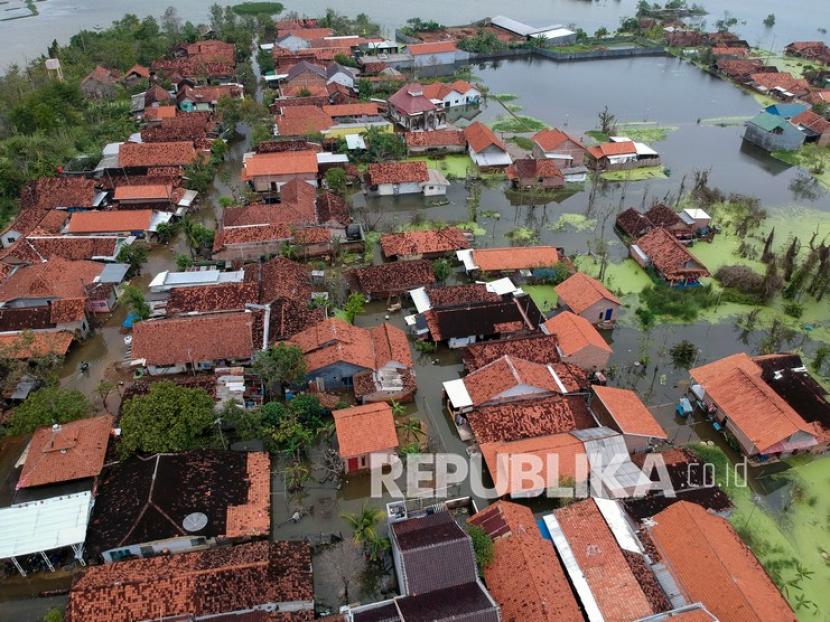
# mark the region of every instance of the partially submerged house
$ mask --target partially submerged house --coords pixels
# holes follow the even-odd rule
[[[423,86],[417,83],[411,83],[403,86],[388,98],[389,113],[392,120],[409,132],[416,131],[428,131],[441,129],[446,127],[446,111],[435,104],[424,94]]]
[[[449,183],[440,171],[428,168],[426,163],[421,161],[402,162],[385,162],[369,164],[365,177],[365,182],[368,192],[382,196],[395,196],[403,194],[422,194],[426,196],[434,196],[446,194]]]
[[[456,80],[452,82],[439,82],[423,85],[423,94],[439,107],[448,108],[458,107],[478,104],[481,96],[480,91],[467,81],[461,80]]]
[[[529,276],[532,270],[538,268],[548,268],[559,263],[559,252],[554,246],[527,246],[522,247],[479,248],[457,251],[457,257],[463,263],[467,273],[489,273],[493,274],[504,273],[511,274],[520,273]]]
[[[648,451],[657,443],[668,440],[667,434],[635,392],[627,389],[597,385],[592,385],[594,395],[590,403],[591,409],[599,422],[623,434],[626,445],[630,453],[638,453]]]
[[[550,190],[564,188],[566,180],[564,174],[553,160],[543,159],[516,159],[506,170],[506,176],[513,186],[520,189],[531,188]]]
[[[620,300],[613,294],[599,281],[581,272],[577,272],[555,287],[559,305],[594,324],[604,327],[613,327],[621,304]]]
[[[345,473],[348,474],[363,470],[379,469],[398,461],[396,450],[399,444],[396,427],[391,407],[386,402],[378,402],[332,411],[339,455],[343,463]]]
[[[448,130],[435,130],[427,132],[422,131],[406,132],[404,136],[409,155],[425,154],[448,153],[463,153],[466,149],[466,142],[463,130]]]
[[[793,117],[792,121],[802,132],[805,136],[805,143],[821,146],[830,146],[830,121],[810,110],[805,111]]]
[[[767,151],[794,151],[801,147],[805,139],[804,134],[789,120],[783,117],[766,112],[762,112],[746,122],[743,139]]]
[[[653,149],[642,143],[633,141],[625,137],[611,137],[609,142],[593,146],[587,148],[587,158],[586,163],[589,168],[598,171],[610,171],[625,170],[642,167],[659,166],[661,162],[659,154]]]
[[[447,41],[439,41],[408,45],[405,52],[408,54],[411,60],[411,66],[415,68],[432,67],[443,65],[450,65],[467,61],[470,57],[469,53],[458,48],[453,40]]]
[[[475,122],[463,129],[468,148],[468,152],[471,158],[480,169],[495,169],[508,167],[513,161],[503,141],[496,136],[492,129],[480,122]]]
[[[106,563],[141,557],[150,557],[163,553],[177,553],[230,541],[268,535],[270,530],[270,456],[264,452],[241,452],[210,450],[200,450],[178,453],[135,456],[108,466],[101,474],[86,541],[86,554],[89,559],[103,559]]]
[[[242,179],[248,182],[255,192],[278,192],[285,184],[294,179],[300,179],[315,187],[318,187],[318,173],[319,169],[317,153],[313,151],[291,151],[268,153],[248,153],[243,158]]]
[[[630,246],[630,256],[640,265],[644,268],[653,268],[659,276],[665,280],[672,286],[684,286],[697,284],[701,278],[709,276],[708,270],[674,235],[662,228],[655,228],[643,236],[637,239],[635,243]]]
[[[587,177],[587,169],[584,165],[585,157],[587,150],[580,140],[574,136],[558,129],[545,129],[535,134],[532,138],[533,145],[532,154],[535,159],[547,159],[553,161],[563,174],[566,182],[583,182]]]
[[[670,207],[662,203],[658,203],[649,209],[645,214],[651,224],[656,228],[663,228],[679,239],[688,239],[693,237],[694,233],[693,222],[691,226],[680,214]],[[691,214],[697,215],[697,211]],[[703,215],[700,220],[704,220]]]
[[[618,216],[615,223],[616,228],[627,237],[633,239],[640,238],[654,228],[653,224],[646,215],[634,208],[628,208],[622,212]]]
[[[463,249],[470,248],[470,239],[464,231],[455,227],[445,227],[440,229],[428,230],[419,230],[381,235],[380,243],[383,254],[387,259],[406,260],[428,259],[442,256]]]
[[[591,322],[580,316],[564,310],[546,321],[542,326],[542,330],[547,334],[556,336],[558,340],[557,349],[562,361],[574,364],[587,371],[596,371],[605,369],[613,351]]]

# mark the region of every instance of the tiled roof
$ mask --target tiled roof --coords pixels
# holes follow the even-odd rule
[[[261,154],[255,154],[244,161],[242,178],[246,180],[259,176],[273,176],[299,174],[316,174],[318,170],[318,165],[316,153],[312,151],[292,151]]]
[[[320,224],[333,223],[343,225],[350,223],[351,219],[348,206],[344,197],[331,192],[325,191],[317,199],[316,205],[317,211],[317,221]]]
[[[412,83],[403,86],[388,98],[388,103],[399,110],[408,115],[414,115],[429,111],[435,110],[436,106],[428,98],[423,95],[423,88],[420,84]]]
[[[0,259],[7,262],[20,263],[36,263],[45,261],[52,257],[59,257],[70,260],[92,259],[94,257],[113,257],[115,253],[120,238],[113,236],[84,237],[80,236],[51,236],[45,237],[31,236],[19,238],[11,247],[0,252]]]
[[[235,73],[234,63],[215,62],[197,57],[191,58],[159,59],[151,63],[152,70],[174,80],[178,80],[182,78],[189,78],[232,77]]]
[[[648,210],[645,215],[648,219],[655,227],[672,228],[677,227],[688,228],[676,211],[670,207],[662,203],[658,203]]]
[[[56,332],[10,333],[0,335],[0,348],[3,358],[20,360],[51,355],[61,357],[65,355],[74,339],[74,334],[64,331]]]
[[[267,535],[270,530],[270,458],[266,452],[241,452],[209,450],[184,452],[141,457],[134,456],[105,468],[102,472],[86,538],[86,548],[92,557],[112,548],[189,535],[208,537],[239,537]],[[183,519],[195,512],[203,513],[208,519],[206,526],[191,533],[183,527]]]
[[[144,115],[144,120],[154,120],[169,119],[175,117],[177,114],[177,107],[174,105],[163,105],[161,106],[152,106],[145,108]]]
[[[462,80],[457,80],[449,83],[439,82],[423,85],[423,91],[425,96],[430,99],[442,100],[453,91],[463,95],[473,89],[473,85],[466,81]]]
[[[259,265],[261,285],[261,302],[266,304],[279,299],[287,299],[305,303],[309,302],[312,290],[310,273],[305,265],[282,257],[276,257]]]
[[[243,86],[236,84],[224,84],[220,85],[196,86],[186,85],[179,89],[177,96],[177,101],[190,100],[196,103],[218,103],[222,98],[239,99],[243,93]]]
[[[299,136],[320,133],[335,124],[332,117],[317,106],[290,106],[282,109],[282,114],[275,117],[279,136]]]
[[[574,313],[579,314],[602,300],[618,305],[621,301],[615,296],[599,281],[581,272],[577,272],[554,288],[560,300],[565,303]]]
[[[718,59],[717,64],[718,69],[730,77],[744,79],[754,74],[763,68],[763,62],[759,59],[730,59],[726,60]]]
[[[597,159],[614,156],[636,154],[636,147],[632,141],[621,141],[617,142],[610,142],[592,146],[587,149],[588,153]]]
[[[468,144],[475,152],[480,153],[489,147],[494,146],[502,151],[506,152],[507,150],[505,145],[489,127],[480,122],[474,122],[464,129],[465,138]]]
[[[57,426],[46,426],[36,430],[29,444],[25,462],[17,485],[17,489],[94,477],[101,472],[113,423],[113,417],[108,415],[74,421]]]
[[[569,545],[578,566],[585,579],[603,618],[608,621],[625,622],[654,614],[648,599],[628,563],[615,537],[593,499],[586,499],[556,510],[554,514]]]
[[[188,317],[137,322],[134,328],[132,347],[133,360],[144,359],[148,365],[170,365],[229,359],[247,359],[251,357],[254,349],[252,338],[252,318],[250,313],[219,313]]]
[[[767,89],[781,88],[796,95],[806,94],[810,89],[809,83],[804,78],[797,78],[786,72],[767,72],[751,74],[750,79],[758,85]]]
[[[704,265],[673,235],[664,228],[655,228],[636,240],[635,244],[641,249],[663,277],[670,281],[683,280],[689,277],[704,277],[710,275]]]
[[[653,228],[653,224],[646,215],[633,208],[628,208],[619,214],[616,220],[616,226],[627,235],[633,238],[637,238],[643,235]]]
[[[478,248],[473,251],[473,260],[479,270],[486,272],[493,271],[511,271],[552,266],[558,263],[559,257],[557,250],[552,246],[530,246],[526,247],[486,248]]]
[[[325,309],[321,308],[310,309],[307,302],[300,302],[283,298],[271,303],[270,332],[270,342],[291,338],[294,335],[309,328],[325,319]]]
[[[641,435],[659,439],[667,440],[667,434],[635,392],[630,390],[606,386],[594,385],[593,389],[596,395],[614,420],[623,434]]]
[[[762,369],[745,353],[738,353],[690,370],[690,374],[695,381],[702,385],[707,395],[716,402],[731,423],[741,431],[762,454],[799,432],[815,435],[817,431],[801,418],[797,412],[762,379]]]
[[[556,347],[558,343],[555,335],[532,334],[533,335],[501,340],[476,343],[466,348],[463,355],[463,362],[468,372],[479,368],[505,355],[509,355],[534,362],[546,364],[559,362],[560,358]]]
[[[13,222],[9,225],[8,230],[13,230],[25,235],[34,230],[55,208],[93,208],[96,181],[78,177],[44,177],[27,183],[20,192],[20,210]]]
[[[50,301],[50,320],[55,324],[68,323],[80,321],[86,319],[86,298],[81,297],[75,298],[67,298]]]
[[[558,148],[568,141],[572,142],[575,146],[584,150],[585,148],[577,138],[558,129],[544,129],[537,133],[532,137],[532,141],[539,145],[544,152],[554,152]]]
[[[295,29],[280,29],[277,33],[277,40],[289,35],[298,37],[309,41],[315,39],[329,37],[334,35],[334,31],[329,28],[299,28]]]
[[[474,407],[500,398],[504,393],[521,386],[527,386],[533,389],[524,395],[539,393],[559,393],[560,389],[555,379],[546,365],[531,362],[506,355],[470,373],[462,379]]]
[[[699,505],[679,501],[656,515],[649,533],[660,554],[661,560],[672,572],[684,596],[691,601],[702,601],[721,622],[737,622],[796,621],[795,615],[751,550],[745,545],[728,521],[707,511]]]
[[[608,352],[612,352],[611,348],[589,321],[568,311],[564,311],[546,321],[544,325],[550,334],[556,335],[559,341],[559,348],[565,356],[570,356],[589,346],[593,346]]]
[[[414,56],[420,56],[438,54],[459,51],[454,41],[438,41],[434,42],[408,45],[407,49],[410,54]]]
[[[500,606],[503,620],[519,622],[582,622],[583,618],[563,568],[550,541],[542,538],[530,508],[518,504],[500,500],[469,518],[467,522],[482,527],[494,540],[494,552],[492,562],[484,568],[484,578],[493,597]]]
[[[792,117],[792,122],[797,125],[803,126],[820,135],[830,132],[830,121],[810,110],[806,110],[793,118]]]
[[[355,283],[356,289],[368,294],[382,294],[388,292],[400,292],[434,283],[435,279],[431,264],[428,260],[419,260],[415,261],[402,261],[353,269],[348,275]]]
[[[546,159],[534,159],[527,158],[523,159],[516,159],[506,170],[507,178],[511,180],[518,180],[530,178],[549,179],[558,179],[564,184],[564,177],[562,172],[557,165],[554,160]]]
[[[569,396],[553,395],[539,398],[531,396],[527,399],[498,404],[481,406],[467,415],[468,420],[478,443],[499,442],[510,442],[543,435],[562,433],[596,426],[583,396],[573,395]]]
[[[148,209],[140,210],[118,210],[96,211],[76,212],[71,215],[67,232],[75,234],[115,233],[128,232],[141,232],[148,231],[151,225],[153,217],[153,211]]]
[[[429,180],[428,169],[426,163],[421,161],[412,161],[408,162],[385,162],[369,164],[367,171],[367,180],[370,185],[390,184],[394,184],[418,182],[425,182]]]
[[[387,403],[381,402],[332,411],[334,420],[339,453],[342,458],[356,457],[378,451],[383,451],[396,448],[398,444],[396,428],[391,408]]]
[[[181,45],[188,57],[198,57],[203,60],[207,61],[220,62],[231,64],[235,63],[235,45],[220,40],[210,39]]]
[[[132,67],[125,72],[125,76],[129,76],[133,74],[143,78],[149,78],[150,72],[148,68],[138,64],[134,64]]]
[[[110,85],[116,85],[118,78],[118,71],[116,70],[107,68],[97,65],[93,70],[82,79],[81,84],[84,84],[89,81],[94,81]]]
[[[114,194],[114,199],[119,201],[128,200],[145,200],[164,199],[171,200],[173,192],[172,185],[166,184],[142,184],[140,185],[120,185],[116,187]]]
[[[89,567],[74,583],[70,591],[66,614],[67,622],[133,622],[137,620],[188,619],[192,616],[212,617],[217,614],[253,609],[273,603],[314,603],[310,546],[306,543],[283,541],[272,542],[260,541],[229,547],[212,548],[196,552],[160,556]],[[287,622],[312,619],[313,611],[301,611],[278,619]]]
[[[196,158],[196,152],[191,142],[171,142],[137,143],[128,142],[121,144],[119,152],[119,166],[123,168],[165,166],[186,166],[194,162]]]
[[[331,105],[324,105],[322,108],[323,112],[332,117],[345,117],[373,116],[379,114],[379,109],[378,104],[371,102],[360,102],[362,103]]]
[[[712,55],[716,57],[721,56],[729,56],[740,57],[742,58],[748,56],[750,51],[748,48],[738,47],[712,47]]]
[[[466,143],[463,130],[435,130],[431,131],[408,132],[404,134],[406,142],[409,147],[439,147],[462,146]]]
[[[244,282],[240,283],[232,283],[208,285],[196,287],[180,287],[172,289],[166,305],[166,311],[168,315],[183,313],[240,310],[244,310],[246,304],[259,302],[259,284],[255,282]]]
[[[78,298],[86,296],[85,286],[93,283],[95,277],[99,276],[104,268],[103,264],[89,261],[69,261],[56,256],[46,262],[22,267],[0,284],[0,301],[9,301],[20,298]]]
[[[432,230],[421,230],[382,235],[380,242],[384,256],[388,258],[400,256],[435,253],[445,253],[462,249],[469,248],[470,244],[463,231],[455,227],[447,227],[442,229]]]

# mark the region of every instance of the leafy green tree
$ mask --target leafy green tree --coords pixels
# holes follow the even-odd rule
[[[364,311],[365,305],[365,299],[364,295],[358,292],[353,292],[348,297],[344,305],[344,312],[349,322],[354,323],[355,318]]]
[[[192,267],[194,264],[193,258],[187,255],[183,254],[176,255],[176,263],[178,271],[184,271],[188,268]]]
[[[437,259],[432,262],[432,270],[436,280],[442,282],[446,281],[452,272],[451,264],[447,260],[442,258],[443,259]]]
[[[160,223],[157,228],[156,235],[160,243],[165,244],[169,243],[174,238],[178,232],[177,224],[172,222],[167,222],[165,223]]]
[[[280,342],[266,350],[256,353],[252,366],[252,370],[261,380],[269,393],[273,387],[278,386],[281,392],[285,384],[296,384],[302,381],[306,375],[306,367],[305,358],[302,351],[298,346],[284,342]]]
[[[192,256],[196,256],[201,255],[210,250],[212,246],[215,232],[201,224],[186,216],[182,222],[182,229],[184,233]]]
[[[400,134],[383,132],[378,127],[370,127],[363,135],[367,148],[361,158],[368,162],[380,162],[394,160],[399,160],[406,156],[407,150],[406,146]]]
[[[42,618],[43,622],[64,622],[64,614],[62,609],[58,608],[50,608]]]
[[[776,19],[775,15],[771,13],[771,14],[766,15],[768,16],[763,20],[764,25],[769,28],[773,27],[775,25]]]
[[[185,169],[184,174],[185,186],[189,189],[205,194],[212,186],[215,173],[215,169],[212,163],[202,158],[197,158],[194,162]]]
[[[480,573],[493,562],[494,548],[493,542],[489,535],[480,527],[476,525],[467,525],[467,531],[472,541],[477,564]]]
[[[326,171],[325,176],[325,182],[327,187],[333,192],[342,196],[345,194],[347,186],[347,174],[343,168],[336,167]]]
[[[595,38],[602,38],[607,37],[609,33],[608,29],[604,27],[600,27],[600,28],[596,30],[594,34]]]
[[[116,258],[118,262],[128,264],[130,274],[140,274],[142,264],[146,262],[149,254],[149,247],[146,243],[138,242],[122,246]]]
[[[151,453],[183,451],[212,445],[214,438],[214,401],[204,389],[184,387],[165,380],[153,384],[147,394],[133,397],[126,401],[122,407],[120,452],[124,455],[139,452]]]
[[[15,408],[9,419],[8,430],[11,435],[30,433],[39,427],[50,425],[67,423],[79,419],[90,416],[93,410],[92,405],[80,391],[73,389],[63,389],[57,386],[43,387],[32,394],[21,404]]]
[[[149,304],[147,302],[143,293],[138,287],[131,285],[127,285],[123,287],[120,299],[139,320],[144,320],[150,317],[151,311]]]

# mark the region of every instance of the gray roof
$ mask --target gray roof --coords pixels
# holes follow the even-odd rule
[[[129,269],[129,265],[124,263],[112,263],[110,264],[106,264],[99,276],[99,282],[104,283],[113,283],[117,284],[122,282],[126,275]]]
[[[491,24],[512,32],[521,36],[532,36],[544,32],[561,28],[561,25],[552,25],[544,27],[535,27],[504,16],[497,16],[491,19]]]
[[[323,78],[327,77],[326,71],[324,67],[303,60],[290,68],[287,75],[289,81],[305,73],[313,73]]]
[[[351,69],[341,65],[335,62],[333,62],[328,65],[326,71],[328,79],[340,73],[344,73],[354,78],[355,76],[355,71]]]

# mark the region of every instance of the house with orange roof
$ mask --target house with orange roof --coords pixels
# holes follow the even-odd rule
[[[500,500],[468,518],[467,523],[480,527],[493,541],[493,560],[483,570],[484,578],[491,594],[500,607],[503,620],[520,620],[524,622],[580,622],[584,619],[569,583],[565,570],[550,541],[543,537],[531,510],[525,506],[504,500]]]
[[[70,218],[66,233],[70,235],[103,235],[144,236],[155,230],[160,222],[169,220],[170,213],[156,212],[151,209],[136,209],[132,210],[117,210],[74,212]],[[142,194],[153,195],[162,197],[167,191],[168,186],[161,184],[152,187],[140,186],[120,186],[124,189],[119,193],[118,188],[115,193],[123,197],[136,197]]]
[[[408,45],[405,52],[411,59],[411,66],[415,68],[440,66],[466,62],[470,57],[469,53],[458,48],[454,40],[448,40]]]
[[[369,164],[365,177],[365,182],[368,192],[381,196],[395,196],[403,194],[422,194],[426,196],[434,196],[445,195],[450,184],[444,175],[437,169],[428,168],[424,161],[388,161]]]
[[[584,318],[593,324],[599,325],[603,328],[611,328],[615,323],[621,303],[619,299],[606,288],[600,281],[578,271],[554,288],[558,297],[558,304],[565,309]]]
[[[423,86],[424,96],[428,98],[439,107],[448,108],[472,105],[476,105],[480,102],[481,95],[480,91],[467,81],[461,80],[457,80],[448,83],[442,82],[437,82],[429,84]]]
[[[491,128],[480,122],[476,121],[465,128],[464,132],[469,154],[471,158],[480,169],[495,169],[507,167],[512,164],[512,160],[503,141],[499,138]]]
[[[424,87],[418,83],[410,83],[403,86],[388,98],[388,109],[391,120],[410,132],[419,131],[429,131],[442,129],[446,127],[446,112],[429,99],[424,93]]]
[[[409,155],[427,153],[463,153],[466,149],[466,141],[462,130],[448,130],[436,130],[428,132],[406,132],[404,136],[407,146]]]
[[[587,371],[598,371],[606,368],[613,350],[594,326],[588,320],[569,311],[564,311],[545,321],[541,328],[544,333],[554,335],[558,338],[557,350],[562,361],[574,364]]]
[[[113,426],[113,416],[105,415],[37,428],[24,452],[22,469],[16,485],[17,489],[36,487],[94,478],[101,472]]]
[[[537,159],[552,159],[562,170],[583,165],[586,148],[578,138],[561,130],[548,128],[538,132],[532,137],[533,147],[533,157]]]
[[[73,332],[63,331],[33,331],[28,329],[24,331],[6,332],[0,335],[0,355],[3,359],[16,360],[24,360],[32,358],[42,358],[51,356],[64,358],[75,338]]]
[[[658,227],[649,231],[634,242],[629,248],[629,254],[639,265],[646,269],[652,268],[655,272],[672,286],[697,284],[701,278],[709,276],[708,269],[674,235],[664,228]]]
[[[672,575],[679,594],[688,602],[700,602],[722,622],[764,622],[768,621],[795,622],[797,617],[751,549],[745,544],[728,520],[709,512],[701,506],[687,501],[678,501],[654,516],[645,528],[663,566]]]
[[[115,97],[118,92],[120,73],[116,70],[97,65],[93,70],[82,79],[80,84],[81,92],[87,97],[94,99],[111,99]]]
[[[339,454],[346,474],[362,470],[378,469],[398,461],[396,450],[399,444],[396,427],[390,405],[384,402],[378,402],[332,411]]]
[[[278,192],[282,186],[293,179],[302,179],[314,187],[318,187],[318,173],[319,169],[317,154],[313,151],[290,151],[270,153],[250,153],[243,155],[243,162],[242,179],[248,183],[256,192]]]
[[[413,260],[439,257],[470,246],[470,240],[465,232],[455,227],[445,227],[445,228],[394,233],[381,236],[380,243],[384,258],[400,260]]]
[[[456,255],[463,264],[467,273],[489,273],[493,274],[504,273],[512,274],[519,273],[528,273],[536,268],[548,268],[559,263],[559,252],[554,246],[528,246],[526,247],[506,247],[469,249],[457,251]]]
[[[599,422],[623,434],[629,453],[639,453],[647,451],[657,443],[668,440],[667,434],[648,408],[633,391],[609,386],[592,385],[593,395],[590,402],[590,409]]]
[[[693,382],[690,389],[709,414],[737,440],[742,452],[753,463],[767,463],[801,453],[821,453],[826,450],[830,441],[830,429],[827,425],[828,415],[812,417],[810,421],[805,420],[781,394],[766,379],[762,365],[763,357],[752,358],[745,353],[738,353],[689,370]],[[774,374],[767,378],[774,379]]]
[[[514,160],[512,164],[508,166],[505,172],[508,180],[512,183],[513,187],[519,189],[534,188],[548,190],[560,189],[565,187],[565,176],[553,160],[541,159],[523,158]]]
[[[586,151],[587,157],[586,163],[589,168],[598,171],[611,171],[653,166],[657,166],[661,163],[659,154],[653,149],[643,143],[633,141],[626,137],[610,137],[610,141],[589,147]]]

